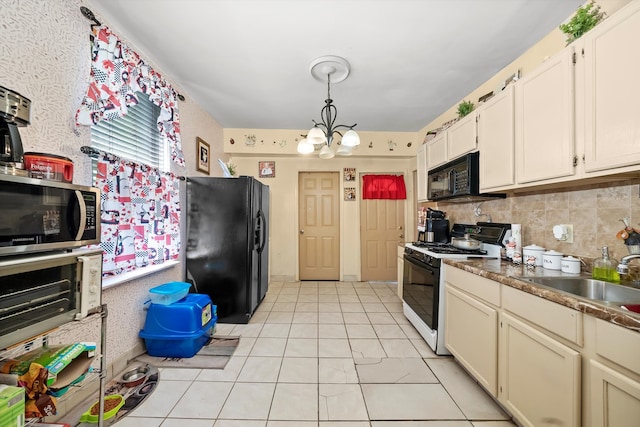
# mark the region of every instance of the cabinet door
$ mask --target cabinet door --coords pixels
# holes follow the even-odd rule
[[[417,156],[417,200],[422,201],[427,200],[427,145],[423,144],[418,151]]]
[[[478,109],[478,147],[480,152],[479,161],[480,192],[515,185],[514,108],[514,85],[510,85],[503,91],[489,100]]]
[[[497,310],[458,290],[447,284],[446,289],[445,315],[446,319],[445,344],[454,356],[488,392],[497,397],[497,387],[498,325],[497,321],[498,317]]]
[[[637,77],[637,70],[640,70],[640,51],[628,43],[640,39],[640,2],[631,2],[628,6],[611,16],[584,36],[585,94],[585,168],[587,172],[631,165],[640,163],[640,81]]]
[[[499,399],[523,426],[559,425],[579,427],[581,422],[580,414],[581,406],[580,354],[504,312],[500,321],[500,382]]]
[[[612,427],[637,427],[640,422],[640,384],[624,375],[596,361],[590,360],[590,367],[591,382],[590,397],[591,422],[593,426]]]
[[[452,160],[464,154],[471,152],[476,151],[477,147],[477,126],[476,122],[477,112],[473,111],[456,123],[449,129],[447,131],[448,135],[447,148],[447,156],[448,160]]]
[[[443,131],[434,138],[427,143],[427,169],[429,170],[446,163],[447,159],[447,132]]]
[[[525,77],[516,83],[515,105],[516,161],[516,175],[518,183],[526,183],[571,176],[575,173],[574,158],[575,153],[574,130],[574,81],[573,46],[552,57]]]

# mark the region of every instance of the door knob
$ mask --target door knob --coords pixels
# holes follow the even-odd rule
[[[399,238],[403,238],[405,236],[402,234],[403,233],[399,234]]]
[[[304,230],[302,228],[299,232],[300,234],[304,234]]]
[[[399,225],[398,230],[402,230],[403,228],[404,227],[400,226]]]

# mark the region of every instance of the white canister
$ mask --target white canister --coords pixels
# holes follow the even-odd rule
[[[538,266],[543,266],[543,258],[542,256],[546,248],[533,244],[533,245],[525,246],[523,249],[523,261],[527,264],[533,263],[533,265]]]
[[[576,274],[580,274],[581,268],[580,263],[580,259],[570,256],[561,258],[561,271],[565,273]]]
[[[563,256],[563,254],[554,250],[551,250],[544,252],[542,256],[543,260],[543,267],[546,269],[557,270],[561,270],[561,259]]]

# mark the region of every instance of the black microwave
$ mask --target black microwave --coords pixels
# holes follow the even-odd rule
[[[10,175],[0,175],[0,237],[0,255],[5,255],[77,248],[86,245],[100,243],[100,191],[96,188],[40,179]]]
[[[435,201],[469,202],[494,198],[506,198],[505,194],[489,193],[479,193],[479,152],[473,152],[458,158],[443,165],[428,171],[428,200]]]

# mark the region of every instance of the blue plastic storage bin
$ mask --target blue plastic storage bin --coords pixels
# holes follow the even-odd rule
[[[184,298],[170,305],[150,304],[147,314],[144,329],[140,331],[139,336],[145,340],[148,355],[159,357],[181,357],[186,358],[194,356],[209,339],[217,318],[216,306],[212,304],[210,296],[202,294],[189,294]]]
[[[151,303],[156,304],[168,305],[180,300],[188,294],[191,284],[184,282],[171,282],[149,289]]]

